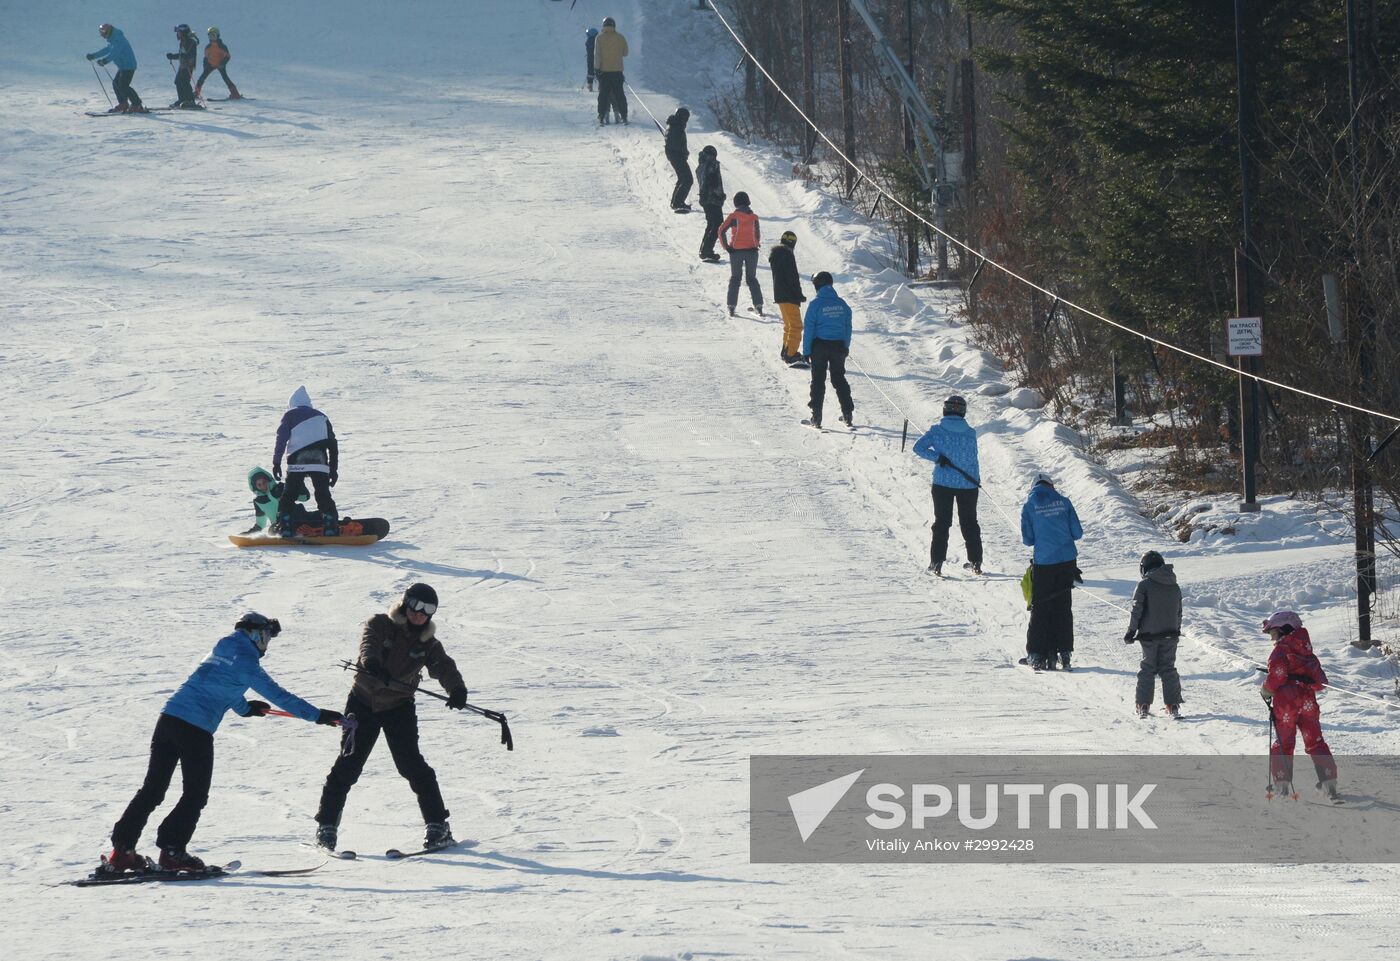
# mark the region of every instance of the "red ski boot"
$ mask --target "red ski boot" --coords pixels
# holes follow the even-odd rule
[[[243,99],[242,96],[234,85],[230,83],[228,86],[229,90],[228,100],[232,101],[233,100]]]
[[[101,872],[119,874],[129,872],[138,872],[146,870],[148,866],[147,859],[136,853],[134,849],[122,849],[114,847],[111,853],[104,859]]]

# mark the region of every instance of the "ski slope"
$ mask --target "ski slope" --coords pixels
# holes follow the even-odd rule
[[[797,182],[772,152],[716,132],[705,100],[737,58],[690,1],[423,0],[409,10],[362,0],[187,9],[134,0],[117,13],[0,0],[0,279],[1,516],[4,520],[0,693],[13,729],[0,751],[6,954],[27,959],[244,956],[362,959],[460,954],[505,959],[882,958],[1372,957],[1396,941],[1391,866],[996,866],[750,865],[748,853],[748,756],[766,753],[1263,753],[1266,733],[1251,666],[1227,655],[1264,658],[1258,615],[1344,594],[1348,556],[1342,537],[1278,502],[1234,541],[1170,545],[1128,494],[967,339],[949,300],[909,290],[879,263],[883,240],[861,217]],[[479,847],[397,864],[376,856],[421,834],[415,802],[381,745],[349,800],[341,841],[366,857],[306,876],[86,891],[50,885],[90,870],[144,770],[148,737],[164,700],[245,608],[281,618],[265,667],[317,706],[340,708],[362,623],[417,579],[439,590],[438,631],[478,703],[509,715],[517,751],[500,748],[495,724],[422,705],[423,752],[438,772],[456,833]],[[768,239],[793,228],[803,276],[828,268],[855,309],[857,434],[803,429],[806,377],[779,364],[780,321],[722,315],[727,270],[695,260],[703,218],[669,213],[670,174],[653,127],[634,100],[631,127],[598,129],[582,79],[582,29],[611,13],[631,43],[628,79],[659,117],[688,102],[691,149],[717,144],[728,192],[749,191]],[[1026,619],[1016,582],[1026,561],[1013,521],[1034,470],[1054,473],[1086,521],[1081,563],[1092,591],[1120,605],[1130,596],[1141,550],[1167,549],[1187,589],[1192,637],[1182,648],[1186,722],[1131,717],[1136,651],[1121,644],[1125,615],[1084,595],[1076,600],[1077,674],[1037,676],[1018,668]],[[218,733],[213,791],[191,851],[257,868],[309,867],[312,813],[337,746],[331,731],[288,719],[229,719]],[[394,532],[372,549],[238,552],[224,537],[251,524],[247,470],[267,463],[285,397],[303,383],[341,439],[341,512],[390,518]],[[982,431],[988,577],[928,580],[928,471],[898,447],[902,410],[922,428],[954,389],[971,397],[970,421]],[[141,61],[134,85],[152,105],[174,99],[163,56],[176,20],[221,27],[245,101],[194,114],[87,119],[81,111],[103,107],[86,62],[103,15],[127,32]],[[1400,750],[1392,707],[1331,693],[1323,724],[1337,755]],[[1319,655],[1338,683],[1380,696],[1389,682],[1381,663],[1316,630]]]

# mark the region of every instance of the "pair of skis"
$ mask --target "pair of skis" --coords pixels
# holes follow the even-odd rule
[[[82,887],[152,883],[168,883],[210,880],[231,876],[237,872],[252,876],[271,877],[297,876],[310,874],[318,870],[324,863],[308,868],[277,870],[256,870],[242,871],[242,862],[233,861],[223,865],[211,865],[196,871],[167,871],[155,868],[140,871],[116,873],[100,868],[85,878],[62,883],[77,887]]]
[[[443,851],[458,847],[467,848],[476,846],[478,842],[471,840],[452,840],[441,844],[425,846],[414,850],[403,850],[396,848],[385,850],[384,857],[389,860],[401,860]],[[311,842],[308,846],[332,858],[340,860],[358,860],[359,856],[354,850],[345,849],[337,851]]]

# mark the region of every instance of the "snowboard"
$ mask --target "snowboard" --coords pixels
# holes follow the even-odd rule
[[[332,537],[325,536],[308,525],[302,525],[295,536],[285,537],[261,532],[254,534],[228,534],[230,542],[240,547],[291,546],[364,546],[375,543],[389,533],[391,523],[381,518],[345,519],[341,521],[342,534]],[[358,532],[352,532],[355,526],[359,528]]]

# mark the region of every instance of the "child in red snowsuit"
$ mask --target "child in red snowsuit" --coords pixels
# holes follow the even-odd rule
[[[1261,695],[1269,706],[1277,737],[1271,745],[1271,774],[1274,792],[1292,796],[1293,758],[1296,732],[1301,730],[1306,753],[1312,757],[1318,779],[1318,787],[1330,798],[1338,798],[1336,764],[1321,731],[1318,705],[1314,694],[1327,685],[1327,677],[1312,650],[1308,633],[1295,613],[1282,610],[1264,622],[1263,629],[1275,643],[1268,662],[1268,674],[1261,688]]]

